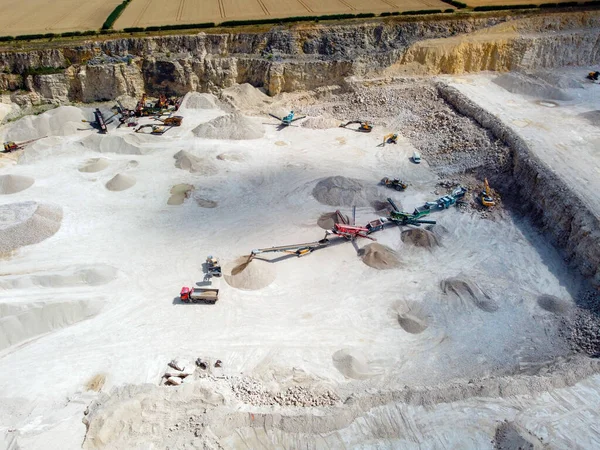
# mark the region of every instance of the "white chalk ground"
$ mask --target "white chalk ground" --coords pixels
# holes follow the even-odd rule
[[[297,127],[278,130],[271,118],[254,118],[265,125],[266,135],[257,140],[225,141],[194,138],[190,130],[224,112],[217,110],[186,110],[183,126],[160,137],[132,135],[130,129],[113,130],[101,138],[92,131],[68,132],[70,127],[27,148],[18,165],[14,153],[0,158],[0,173],[32,177],[36,183],[22,192],[0,196],[0,204],[32,200],[60,205],[63,209],[62,227],[54,236],[38,244],[22,248],[0,265],[0,302],[8,304],[91,301],[104,303],[101,311],[90,318],[76,316],[73,324],[0,351],[0,428],[6,447],[58,449],[79,448],[84,437],[83,412],[95,393],[85,391],[85,383],[97,374],[106,374],[105,390],[128,383],[158,383],[167,362],[176,356],[221,358],[228,373],[264,376],[297,368],[334,384],[351,382],[333,365],[332,354],[350,348],[368,362],[368,387],[424,385],[529,369],[568,352],[554,341],[556,318],[536,305],[537,295],[550,294],[569,301],[576,282],[566,273],[559,256],[535,231],[511,218],[496,222],[452,210],[436,213],[435,218],[450,231],[439,249],[412,249],[401,242],[399,229],[385,230],[374,237],[401,253],[402,268],[386,271],[375,270],[362,263],[351,243],[326,248],[300,259],[294,257],[271,263],[276,274],[274,283],[258,291],[241,291],[224,284],[217,305],[179,305],[176,300],[181,286],[202,280],[202,262],[211,253],[226,263],[257,248],[322,239],[323,231],[315,225],[320,214],[336,209],[316,202],[311,193],[317,179],[338,174],[375,183],[384,176],[400,176],[412,185],[404,194],[380,187],[381,197],[391,195],[408,210],[435,197],[435,176],[424,163],[417,167],[408,161],[414,148],[402,138],[397,146],[376,147],[385,131],[366,135],[343,129],[313,130]],[[596,413],[600,376],[566,389],[533,397],[502,399],[479,398],[427,408],[396,405],[377,408],[330,439],[351,448],[489,448],[498,420],[514,420],[557,448],[591,448],[600,445]],[[491,314],[441,292],[440,280],[458,275],[469,276],[497,302],[499,310]],[[394,312],[399,301],[419,302],[427,312],[425,332],[413,335],[401,328]],[[216,175],[199,175],[176,168],[173,155],[182,150],[205,159],[218,168]],[[195,186],[194,196],[218,202],[215,208],[200,208],[192,196],[179,206],[167,206],[172,186],[183,183]],[[241,429],[224,442],[229,448],[257,448],[266,444],[264,438]],[[122,191],[109,191],[104,185],[118,173],[136,179],[134,186]],[[403,439],[376,434],[377,422],[393,420]],[[108,168],[92,173],[78,171],[99,155],[109,160]],[[358,208],[357,223],[376,217],[371,208]],[[19,122],[0,128],[0,137],[13,134]],[[101,275],[76,276],[91,267],[102,267]]]
[[[522,136],[534,152],[559,176],[566,182],[600,215],[600,128],[600,84],[594,83],[585,79],[585,74],[598,69],[579,67],[571,69],[551,69],[553,74],[581,82],[581,88],[561,88],[562,92],[573,100],[554,100],[536,96],[531,96],[511,93],[491,81],[499,75],[493,73],[444,78],[444,80],[496,116]]]

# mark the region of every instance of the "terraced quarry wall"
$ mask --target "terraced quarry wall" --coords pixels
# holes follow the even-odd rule
[[[190,91],[215,91],[234,84],[247,82],[264,89],[270,95],[336,84],[343,86],[347,77],[388,74],[453,73],[594,64],[600,59],[600,14],[596,12],[574,12],[513,17],[508,15],[448,19],[432,21],[404,21],[393,19],[343,25],[319,25],[278,28],[259,33],[202,33],[187,35],[88,41],[69,47],[27,51],[0,51],[0,88],[19,104],[54,102],[110,100],[123,95],[139,96],[142,92],[180,94]]]

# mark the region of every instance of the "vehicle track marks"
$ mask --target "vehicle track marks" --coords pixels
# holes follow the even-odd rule
[[[133,23],[134,26],[140,25],[139,24],[149,7],[152,2],[152,0],[147,0],[147,2],[145,6],[143,7],[135,21]]]
[[[356,8],[354,7],[350,4],[343,0],[337,0],[341,3],[347,7],[352,11],[356,11]]]
[[[314,13],[314,11],[306,4],[301,0],[298,0],[298,1],[301,5],[302,6],[309,12]]]
[[[265,4],[264,4],[262,0],[257,0],[257,1],[259,4],[265,15],[270,15],[270,13],[268,9]]]
[[[180,2],[176,17],[176,22],[180,22],[181,21],[185,5],[185,1],[187,0],[180,0]]]

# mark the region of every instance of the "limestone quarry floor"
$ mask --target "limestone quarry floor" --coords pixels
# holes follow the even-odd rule
[[[559,255],[536,230],[506,212],[495,221],[454,209],[436,213],[434,218],[449,231],[438,248],[413,248],[401,241],[398,228],[376,233],[377,241],[398,251],[403,265],[397,269],[381,272],[363,264],[351,242],[323,249],[301,259],[293,257],[274,262],[254,261],[275,274],[274,282],[259,291],[236,290],[224,283],[217,305],[181,305],[177,300],[180,287],[202,280],[202,264],[207,254],[218,256],[226,264],[256,248],[322,239],[324,232],[316,224],[320,215],[338,208],[317,203],[311,192],[319,178],[340,175],[375,184],[384,176],[399,176],[411,184],[404,194],[378,187],[381,197],[392,196],[407,211],[446,192],[436,189],[437,178],[424,161],[419,167],[408,161],[414,148],[402,137],[398,145],[377,146],[386,130],[366,135],[338,128],[315,130],[293,126],[279,131],[271,117],[252,118],[266,133],[259,139],[237,141],[194,138],[192,128],[225,113],[219,110],[183,109],[184,126],[160,137],[133,135],[129,129],[111,130],[107,136],[77,129],[77,108],[68,109],[70,123],[59,119],[66,109],[60,108],[44,115],[51,136],[30,146],[16,165],[14,155],[4,158],[0,173],[32,177],[36,183],[21,192],[0,196],[0,205],[33,200],[63,207],[61,230],[41,243],[21,248],[1,262],[1,302],[12,304],[93,301],[104,305],[96,316],[4,349],[0,355],[0,428],[6,445],[18,443],[19,448],[79,448],[84,437],[83,412],[94,393],[85,391],[86,382],[98,374],[106,375],[105,392],[123,384],[158,383],[168,361],[177,356],[221,358],[228,373],[260,377],[295,369],[336,387],[356,383],[357,389],[377,389],[389,386],[424,385],[524,371],[570,352],[557,336],[559,317],[538,307],[537,297],[548,293],[570,302],[578,281],[566,271]],[[591,405],[597,404],[597,376],[569,389],[510,400],[476,399],[429,408],[396,405],[382,407],[335,434],[337,441],[351,448],[370,440],[374,445],[439,448],[488,448],[499,420],[518,420],[545,438],[556,440],[558,448],[599,445]],[[440,282],[456,275],[472,279],[498,304],[497,312],[488,312],[441,292]],[[366,361],[368,371],[361,381],[346,377],[333,364],[332,355],[341,350],[350,350]],[[395,308],[403,302],[422,305],[427,328],[417,335],[400,326]],[[262,438],[255,431],[241,430],[222,442],[231,448],[258,448]],[[182,149],[202,159],[203,172],[191,173],[175,167],[174,155]],[[181,205],[167,205],[172,186],[187,183],[196,189]],[[0,137],[25,138],[40,122],[26,130],[17,122],[0,129]],[[387,417],[408,425],[389,436],[372,430]],[[113,192],[104,186],[117,175],[136,182],[128,189]],[[106,158],[108,166],[97,172],[79,172],[95,158]],[[362,224],[378,216],[370,206],[357,209],[357,222]],[[104,268],[70,282],[69,276],[91,268]],[[197,198],[217,202],[214,208],[199,207]],[[476,90],[485,77],[459,86]],[[513,99],[535,111],[532,101]],[[579,428],[574,432],[570,425],[575,419]]]

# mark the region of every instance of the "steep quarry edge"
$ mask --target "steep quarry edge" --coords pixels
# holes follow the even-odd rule
[[[456,89],[442,82],[437,82],[436,86],[441,97],[462,114],[472,119],[491,132],[497,138],[505,143],[512,150],[512,179],[502,183],[504,197],[518,199],[516,209],[533,220],[538,227],[549,236],[553,244],[564,253],[566,261],[583,275],[590,280],[594,287],[600,288],[600,221],[598,217],[568,185],[557,175],[550,170],[531,150],[527,144],[516,132],[492,114],[466,97]]]
[[[142,93],[180,95],[193,91],[216,93],[235,84],[249,83],[271,95],[335,85],[344,86],[348,78],[380,74],[449,73],[545,68],[573,65],[592,65],[597,63],[600,50],[600,11],[572,11],[517,14],[489,14],[466,17],[459,15],[429,20],[420,18],[409,21],[390,19],[338,24],[318,24],[293,27],[276,27],[260,32],[226,32],[87,40],[74,44],[59,44],[55,47],[15,50],[0,46],[0,90],[5,98],[22,107],[50,103],[109,101],[122,96],[139,97]]]

